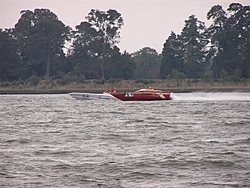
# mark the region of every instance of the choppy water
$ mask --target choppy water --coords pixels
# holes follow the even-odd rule
[[[124,187],[128,188],[143,187],[147,188],[164,187],[250,187],[250,93],[175,93],[172,101],[138,102],[106,101],[78,101],[67,95],[0,95],[0,187],[96,187],[100,188],[110,187],[115,188]]]

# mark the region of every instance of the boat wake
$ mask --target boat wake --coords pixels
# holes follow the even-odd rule
[[[195,101],[234,101],[232,100],[241,101],[250,101],[250,93],[244,92],[220,92],[216,93],[212,92],[195,92],[193,93],[171,93],[171,96],[172,100],[176,100]]]

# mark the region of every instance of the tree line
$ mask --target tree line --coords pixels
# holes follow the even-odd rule
[[[212,6],[207,15],[207,19],[213,21],[208,29],[203,22],[199,20],[193,15],[189,16],[180,34],[172,32],[165,42],[161,53],[159,55],[154,48],[145,47],[133,53],[121,52],[118,46],[120,38],[120,32],[124,23],[122,15],[115,10],[111,9],[107,11],[103,11],[92,9],[85,18],[86,20],[77,25],[74,30],[60,21],[56,15],[48,9],[22,10],[20,18],[13,28],[5,29],[0,29],[0,81],[6,81],[25,80],[31,77],[35,77],[46,80],[55,78],[72,77],[80,79],[147,79],[170,78],[223,78],[229,76],[240,78],[250,78],[250,7],[242,5],[238,3],[231,3],[226,11],[219,5]]]
[[[173,31],[166,41],[162,53],[161,76],[166,77],[175,75],[180,77],[199,78],[204,76],[218,78],[222,78],[228,76],[232,76],[240,78],[250,78],[250,6],[243,6],[238,3],[231,3],[226,13],[220,5],[213,6],[207,14],[207,19],[212,21],[211,27],[207,28],[204,23],[198,20],[192,15],[185,21],[185,25],[180,35],[176,35]]]

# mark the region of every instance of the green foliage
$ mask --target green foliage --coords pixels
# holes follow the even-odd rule
[[[100,85],[102,85],[106,83],[106,80],[105,79],[102,79],[98,80],[94,80],[94,83]]]
[[[25,81],[21,80],[17,80],[19,81],[14,81],[13,80],[12,85],[18,86],[21,85],[25,85]]]
[[[135,83],[139,84],[137,83],[142,83],[146,85],[150,84],[150,81],[147,79],[137,79],[136,78]]]
[[[220,74],[222,79],[224,79],[228,77],[228,72],[226,70],[222,69]]]
[[[202,73],[203,75],[203,68],[207,62],[206,63],[205,59],[207,52],[207,46],[208,42],[209,42],[206,35],[207,30],[203,22],[199,21],[194,15],[191,15],[188,20],[185,21],[185,26],[182,30],[182,32],[180,36],[182,43],[183,48],[182,49],[182,54],[184,66],[183,72],[185,73],[188,78],[199,78]]]
[[[47,80],[50,76],[50,72],[51,66],[56,67],[55,64],[57,60],[59,60],[58,56],[64,56],[62,50],[64,46],[65,42],[68,38],[70,28],[65,26],[57,17],[54,13],[47,9],[35,9],[34,12],[29,10],[25,10],[21,11],[21,17],[18,22],[15,26],[13,33],[14,37],[18,40],[20,54],[23,60],[24,65],[28,66],[33,69],[26,70],[31,72],[33,70],[37,72],[38,76],[45,76]],[[53,71],[56,72],[56,70]]]
[[[34,75],[26,79],[26,82],[31,84],[33,86],[37,86],[40,81],[40,79],[36,76]]]
[[[240,68],[240,76],[245,77],[250,77],[250,52],[249,37],[250,29],[249,25],[250,15],[250,6],[243,6],[238,3],[231,3],[227,9],[230,14],[223,10],[222,6],[217,5],[212,7],[207,14],[207,18],[212,20],[213,22],[209,28],[209,34],[211,41],[212,45],[210,51],[210,56],[214,59],[216,64],[213,66],[213,70],[216,76],[219,75],[221,79],[228,76],[234,76],[235,73],[234,70]],[[226,71],[228,75],[224,75],[222,71]],[[218,73],[222,72],[221,75]]]
[[[83,83],[85,79],[84,76],[80,76],[78,79],[78,76],[73,74],[66,74],[62,76],[61,79],[57,80],[57,83],[61,85],[67,85],[73,82],[75,83],[79,82]]]
[[[180,72],[177,70],[173,69],[171,75],[172,78],[177,79],[182,79],[186,78],[186,75],[184,73]]]
[[[1,87],[10,87],[11,85],[11,83],[9,82],[1,82]]]
[[[83,75],[81,75],[78,80],[79,80],[80,83],[84,83],[85,81],[85,76]]]
[[[182,44],[181,39],[180,41],[180,36],[175,34],[174,32],[171,32],[171,34],[168,38],[164,44],[164,47],[162,52],[162,56],[160,68],[160,77],[163,78],[170,78],[172,73],[173,68],[174,69],[179,71],[182,72],[184,71],[184,66],[181,48]]]
[[[4,85],[9,81],[21,80],[31,80],[29,84],[35,85],[36,81],[32,76],[32,72],[37,72],[36,77],[55,78],[62,78],[58,81],[62,84],[68,84],[71,82],[79,82],[83,83],[86,79],[107,79],[112,81],[112,79],[143,79],[142,83],[151,82],[147,79],[157,79],[160,73],[160,78],[193,78],[197,79],[202,78],[207,80],[215,78],[218,82],[222,79],[227,79],[234,82],[244,78],[250,78],[250,48],[249,37],[250,29],[249,25],[250,15],[250,5],[244,6],[238,3],[231,3],[226,11],[219,5],[214,6],[207,12],[207,17],[212,23],[207,30],[204,24],[193,15],[189,16],[180,34],[178,35],[172,32],[166,40],[161,54],[157,54],[155,50],[149,47],[144,48],[132,54],[127,53],[126,51],[122,54],[116,45],[120,39],[120,30],[124,23],[121,14],[114,10],[102,11],[92,9],[83,22],[76,26],[76,30],[71,32],[71,29],[63,24],[54,13],[47,9],[36,9],[33,11],[27,10],[21,11],[21,17],[15,25],[15,28],[11,28],[4,31],[0,28],[0,80],[5,82]],[[69,50],[67,56],[64,53],[64,45],[67,40],[71,40],[73,44]],[[25,85],[25,83],[14,84],[14,82],[10,85],[14,87]]]
[[[57,84],[62,85],[67,85],[67,81],[64,80],[66,79],[61,79],[63,78],[57,80]]]
[[[238,77],[233,76],[229,76],[225,78],[226,81],[230,81],[236,83],[240,82],[242,80]]]
[[[157,82],[153,79],[150,79],[149,82],[151,84],[153,84]]]
[[[109,50],[116,46],[114,45],[118,43],[119,43],[120,35],[120,29],[123,25],[124,24],[123,19],[120,13],[119,13],[115,10],[109,9],[107,12],[93,9],[91,11],[86,18],[88,22],[86,23],[87,27],[87,33],[92,36],[93,32],[95,34],[91,41],[92,42],[88,41],[88,42],[102,44],[100,45],[95,45],[94,49],[89,51],[89,54],[90,53],[98,58],[100,63],[101,73],[102,79],[105,79],[104,73],[105,61],[110,55]],[[91,32],[88,31],[91,30]]]
[[[73,82],[78,82],[78,76],[76,75],[72,75],[70,79],[72,83]]]
[[[242,71],[238,68],[236,68],[233,72],[234,77],[239,78],[241,78],[242,74]]]
[[[86,77],[86,79],[100,78],[105,79],[109,79],[110,77],[117,78],[118,73],[120,78],[125,74],[127,74],[127,70],[125,70],[122,76],[117,70],[117,64],[121,62],[122,58],[118,48],[115,45],[119,42],[120,36],[120,30],[123,24],[123,19],[120,13],[115,10],[101,11],[92,9],[86,18],[87,20],[76,26],[76,30],[74,33],[73,51],[70,57],[73,63],[74,72],[78,74],[84,74]],[[130,63],[128,62],[122,67],[126,66]]]
[[[132,57],[136,64],[136,68],[134,76],[135,79],[140,78],[150,79],[154,79],[159,78],[159,72],[160,68],[161,56],[155,51],[157,50],[147,47],[145,47],[140,50],[132,54]]]
[[[110,78],[112,79],[108,79],[110,80],[108,81],[110,84],[119,83],[122,79],[117,78],[119,79]]]
[[[188,20],[185,21],[185,26],[182,30],[181,35],[176,35],[172,32],[170,37],[165,42],[163,51],[162,55],[161,70],[161,77],[164,78],[169,77],[173,69],[179,72],[183,72],[188,78],[199,78],[203,72],[206,65],[207,45],[209,41],[206,34],[207,32],[206,28],[203,22],[199,21],[194,15],[191,15]],[[178,77],[181,75],[172,75],[172,77]]]
[[[213,81],[219,83],[220,81],[220,79],[216,78],[214,78]]]
[[[21,59],[18,55],[17,50],[17,42],[12,38],[11,34],[11,30],[3,31],[0,28],[0,80],[5,81],[9,81],[18,80],[22,75],[23,68],[21,63]]]
[[[194,83],[199,83],[199,80],[197,79],[192,79],[191,82]]]
[[[224,78],[228,76],[250,77],[250,52],[249,37],[250,29],[249,25],[250,15],[250,6],[243,6],[238,3],[232,3],[227,10],[231,13],[229,14],[225,11],[219,5],[213,6],[207,15],[208,20],[212,18],[213,22],[207,30],[204,23],[196,19],[194,15],[191,15],[188,20],[185,21],[185,26],[179,36],[172,32],[171,34],[164,44],[162,55],[162,59],[160,71],[161,78],[168,78],[170,75],[172,70],[175,69],[185,74],[187,78],[199,78],[203,77],[205,71],[208,71],[211,67],[215,77]],[[213,59],[212,64],[209,64],[209,59]],[[213,45],[208,46],[210,41]],[[224,71],[228,74],[226,76]]]
[[[213,79],[214,77],[213,72],[211,71],[206,71],[201,78],[206,79]]]
[[[117,72],[113,74],[116,75],[113,77],[118,78],[119,78],[127,80],[127,79],[131,79],[133,78],[136,67],[136,65],[134,61],[131,57],[131,55],[125,52],[125,53],[121,55],[121,58],[119,63],[117,63],[116,68]]]

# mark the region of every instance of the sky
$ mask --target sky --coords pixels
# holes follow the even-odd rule
[[[33,11],[37,8],[46,8],[48,9],[58,16],[58,19],[73,29],[83,21],[87,21],[85,18],[92,9],[97,9],[102,11],[106,11],[110,9],[114,9],[121,14],[124,20],[124,25],[120,31],[120,43],[116,45],[120,48],[121,52],[125,51],[131,53],[135,52],[145,47],[149,47],[154,49],[160,54],[166,40],[170,35],[172,31],[179,35],[185,24],[185,20],[187,20],[189,16],[194,15],[199,20],[204,22],[208,28],[212,22],[206,19],[206,15],[212,6],[217,5],[221,5],[225,11],[231,3],[236,2],[241,4],[244,6],[250,5],[250,0],[240,0],[236,1],[224,0],[0,0],[0,29],[13,28],[21,16],[20,13],[21,10],[29,10]]]

